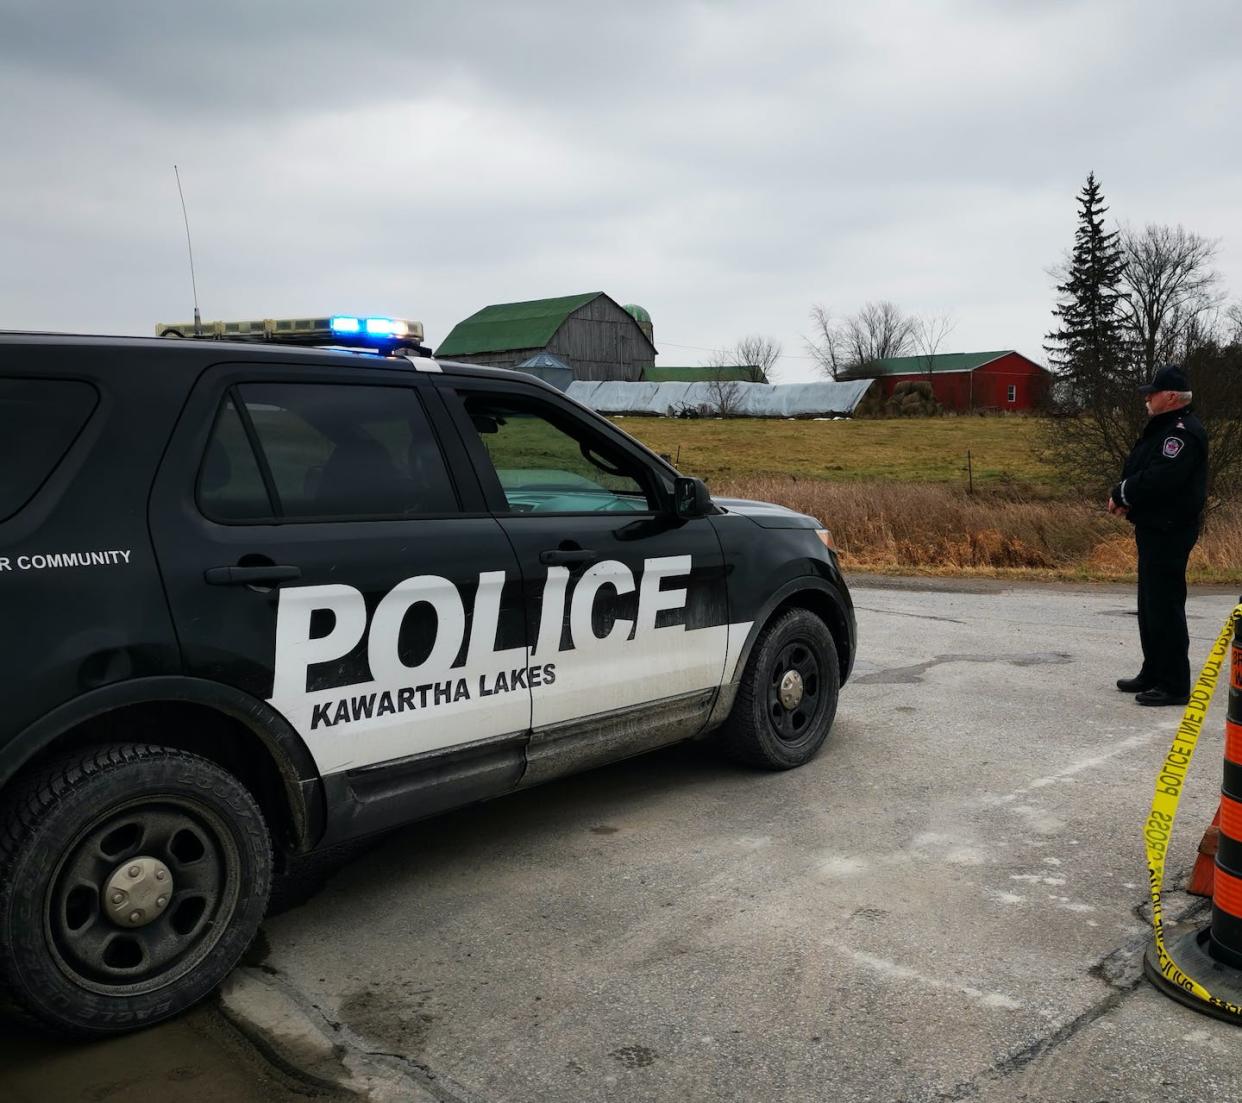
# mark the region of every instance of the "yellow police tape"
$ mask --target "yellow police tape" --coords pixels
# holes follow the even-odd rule
[[[1188,994],[1229,1014],[1242,1016],[1242,1007],[1213,995],[1199,982],[1184,972],[1169,955],[1164,941],[1162,896],[1167,849],[1188,770],[1214,693],[1231,644],[1235,623],[1242,614],[1241,603],[1231,612],[1200,673],[1157,780],[1151,809],[1145,824],[1144,834],[1152,904],[1152,921],[1160,971],[1166,981],[1182,989]]]

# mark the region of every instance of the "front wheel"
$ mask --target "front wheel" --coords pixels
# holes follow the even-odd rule
[[[760,632],[749,657],[733,707],[718,737],[724,751],[736,760],[768,769],[790,769],[804,764],[816,754],[830,731],[835,715],[840,684],[840,668],[833,636],[821,618],[806,609],[791,609],[777,617]]]
[[[214,762],[174,748],[120,744],[88,749],[45,766],[4,798],[5,811],[0,822],[0,979],[10,1000],[39,1023],[64,1033],[99,1036],[136,1029],[172,1017],[207,995],[234,967],[257,930],[267,905],[272,867],[269,836],[263,816],[247,788]]]

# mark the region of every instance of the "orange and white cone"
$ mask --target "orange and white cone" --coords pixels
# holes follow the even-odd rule
[[[1220,809],[1219,807],[1210,825],[1206,830],[1198,848],[1198,854],[1186,890],[1188,894],[1209,898],[1213,896],[1215,864],[1215,860],[1219,845],[1220,835]]]

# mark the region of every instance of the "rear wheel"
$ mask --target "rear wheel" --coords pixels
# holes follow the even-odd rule
[[[89,749],[44,767],[6,798],[0,829],[0,981],[21,1011],[62,1032],[97,1036],[134,1029],[174,1016],[209,993],[236,964],[264,916],[271,880],[271,846],[264,818],[250,793],[237,779],[213,762],[180,750],[147,745],[112,745]]]
[[[719,737],[723,749],[734,759],[769,769],[790,769],[804,764],[814,756],[827,737],[835,716],[840,680],[838,656],[831,632],[820,618],[806,609],[793,609],[779,615],[762,630],[751,652],[734,705]]]

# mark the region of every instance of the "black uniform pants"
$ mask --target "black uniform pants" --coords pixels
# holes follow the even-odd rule
[[[1143,663],[1139,678],[1147,684],[1178,696],[1188,696],[1191,687],[1188,653],[1188,632],[1185,614],[1187,561],[1198,536],[1197,529],[1162,530],[1139,525],[1135,529],[1138,554],[1138,614]]]

